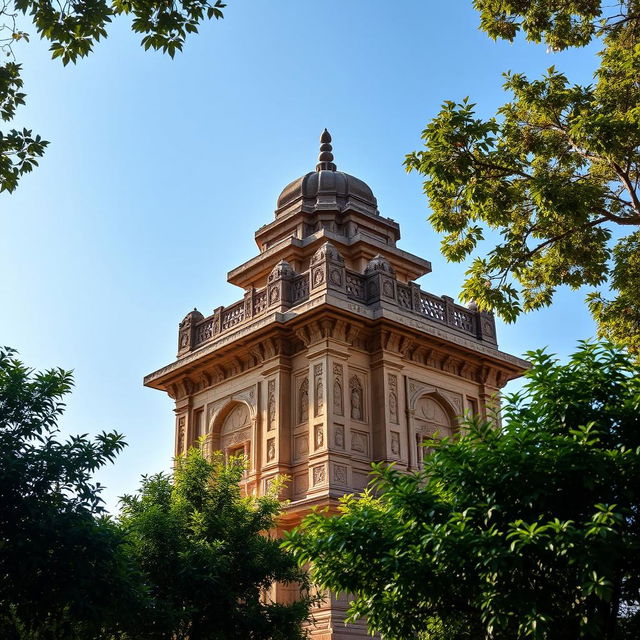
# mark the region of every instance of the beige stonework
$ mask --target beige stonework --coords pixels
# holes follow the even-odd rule
[[[228,280],[244,288],[244,298],[228,307],[218,307],[206,318],[195,309],[180,323],[177,360],[145,378],[145,385],[167,392],[175,401],[176,424],[175,453],[180,454],[203,437],[206,449],[247,455],[246,491],[263,493],[279,473],[291,478],[282,496],[289,501],[280,527],[290,529],[314,506],[335,507],[340,496],[366,487],[371,461],[393,461],[402,470],[420,469],[425,437],[454,433],[464,412],[485,413],[507,381],[522,374],[528,363],[498,350],[493,316],[422,291],[412,280],[431,271],[428,261],[398,249],[399,224],[379,214],[374,196],[364,183],[335,169],[327,133],[323,135],[319,168],[287,186],[279,199],[275,220],[256,232],[260,255],[230,272]],[[314,640],[336,640],[367,637],[365,624],[343,625],[347,600],[328,595],[325,604],[315,612]],[[286,599],[291,594],[281,588],[277,598]]]

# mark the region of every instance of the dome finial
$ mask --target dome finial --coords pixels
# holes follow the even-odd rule
[[[321,146],[320,144],[320,152],[318,158],[318,163],[316,166],[316,171],[327,170],[332,171],[336,171],[336,166],[333,161],[334,157],[332,153],[331,136],[326,127],[320,137]]]

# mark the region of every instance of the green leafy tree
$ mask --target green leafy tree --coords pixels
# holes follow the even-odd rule
[[[58,439],[58,421],[65,406],[62,401],[72,387],[71,373],[58,369],[36,373],[22,364],[11,349],[1,348],[0,353],[0,636],[4,639],[45,640],[87,639],[101,637],[136,608],[139,601],[136,583],[123,552],[123,539],[115,524],[105,514],[100,496],[101,486],[91,481],[95,471],[114,459],[125,445],[118,433],[102,433],[91,441],[85,436],[74,436],[65,441]]]
[[[146,618],[131,630],[130,637],[139,640],[225,640],[250,638],[256,640],[296,640],[304,637],[301,625],[308,618],[312,599],[308,594],[306,577],[290,554],[280,548],[280,542],[265,533],[275,527],[281,508],[276,485],[270,494],[262,497],[242,496],[240,486],[245,467],[243,458],[232,458],[225,465],[223,455],[218,451],[210,461],[197,449],[191,449],[186,457],[177,458],[174,476],[160,474],[144,478],[139,492],[122,499],[121,523],[129,538],[132,556],[138,567],[148,591],[149,605]],[[298,599],[288,604],[274,603],[269,597],[269,591],[274,583],[300,587]]]
[[[428,639],[564,640],[582,638],[615,639],[640,637],[640,369],[626,353],[610,346],[584,343],[566,365],[542,351],[530,352],[531,366],[523,391],[507,397],[503,408],[504,429],[491,422],[468,419],[460,437],[429,443],[434,452],[426,457],[423,471],[411,475],[390,468],[374,464],[373,491],[343,498],[336,518],[315,511],[284,544],[302,563],[312,562],[312,578],[322,587],[353,594],[350,619],[366,616],[370,628],[389,640]]]
[[[29,42],[29,35],[18,26],[30,18],[37,34],[51,43],[50,49],[52,58],[58,58],[66,65],[88,55],[99,40],[107,37],[107,27],[118,16],[130,16],[132,30],[142,35],[141,43],[144,48],[161,51],[173,57],[177,51],[181,51],[188,35],[197,32],[200,24],[207,19],[222,19],[225,6],[222,0],[84,0],[80,2],[44,0],[0,0],[0,50],[10,60],[0,67],[0,119],[9,123],[14,117],[16,108],[25,103],[25,95],[22,91],[21,66],[15,59],[14,49],[17,42]],[[0,131],[0,191],[14,192],[21,177],[38,165],[38,160],[44,153],[48,142],[28,129]]]
[[[422,133],[425,149],[407,155],[406,167],[425,176],[424,189],[431,207],[430,223],[443,234],[442,253],[448,259],[459,263],[473,254],[488,229],[499,236],[496,246],[485,255],[473,260],[461,293],[465,301],[475,300],[482,309],[494,309],[505,321],[513,321],[520,313],[549,305],[559,285],[594,287],[586,300],[598,326],[599,335],[626,346],[640,357],[640,306],[636,292],[640,270],[640,1],[630,0],[607,4],[599,0],[474,0],[481,17],[481,28],[493,38],[514,39],[521,30],[532,42],[545,42],[552,51],[588,44],[595,37],[603,46],[592,86],[571,85],[567,77],[552,67],[542,79],[531,80],[519,73],[506,73],[505,89],[512,94],[512,101],[500,108],[495,118],[479,118],[471,101],[447,102]]]

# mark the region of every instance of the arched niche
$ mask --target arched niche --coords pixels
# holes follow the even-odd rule
[[[453,436],[458,427],[455,410],[446,397],[435,391],[416,396],[413,400],[411,415],[411,427],[415,442],[413,460],[417,467],[421,467],[426,451],[424,443],[433,438],[444,438]]]
[[[251,443],[254,439],[254,433],[255,421],[250,406],[242,401],[230,401],[216,413],[212,421],[209,440],[210,444],[210,451],[220,450],[224,452],[227,458],[233,455],[244,455],[251,461]]]

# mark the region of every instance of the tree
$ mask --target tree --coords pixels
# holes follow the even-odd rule
[[[311,599],[307,592],[307,580],[291,555],[280,548],[280,542],[265,533],[274,527],[281,508],[275,486],[270,494],[262,497],[242,496],[240,485],[245,466],[243,458],[231,458],[226,465],[222,453],[216,452],[210,461],[195,447],[186,456],[177,458],[173,477],[162,474],[145,477],[138,493],[122,498],[121,523],[130,540],[130,550],[146,585],[150,602],[146,618],[132,629],[129,637],[139,640],[225,640],[251,638],[255,640],[291,640],[304,638],[300,625],[308,618]],[[275,583],[301,587],[300,597],[289,605],[271,602],[267,594]]]
[[[552,67],[540,80],[530,80],[522,74],[505,73],[505,88],[514,98],[498,110],[496,118],[477,118],[474,105],[466,99],[459,104],[448,100],[422,133],[425,149],[407,155],[406,170],[421,172],[432,211],[429,219],[436,231],[445,233],[441,251],[446,258],[457,263],[472,255],[489,228],[501,236],[485,257],[476,257],[467,272],[461,298],[497,312],[505,321],[514,321],[520,313],[549,305],[558,286],[596,288],[586,297],[601,336],[615,341],[640,357],[640,310],[634,286],[640,279],[640,68],[640,2],[627,0],[608,5],[600,0],[571,1],[543,0],[474,0],[481,17],[481,28],[493,38],[514,39],[520,30],[533,42],[545,42],[552,51],[588,44],[595,37],[603,46],[594,85],[571,85],[567,77]]]
[[[390,640],[422,639],[516,639],[637,638],[640,631],[640,416],[640,369],[626,353],[609,345],[583,344],[565,365],[541,350],[528,354],[533,364],[522,392],[506,397],[503,430],[493,422],[468,418],[461,436],[429,443],[434,452],[426,457],[424,471],[412,474],[400,473],[391,466],[374,465],[373,490],[343,498],[338,516],[331,518],[319,511],[309,515],[284,544],[301,562],[312,562],[312,578],[323,588],[354,594],[350,612],[351,620],[366,616],[370,628]]]
[[[107,37],[107,28],[114,18],[125,15],[132,17],[131,30],[142,35],[141,46],[168,53],[172,57],[182,49],[188,34],[196,33],[200,24],[206,19],[222,19],[225,6],[222,0],[85,0],[81,2],[42,0],[3,0],[0,4],[0,49],[10,61],[0,66],[0,116],[4,122],[12,121],[17,106],[25,104],[25,95],[22,91],[21,66],[15,61],[14,46],[19,41],[29,41],[29,34],[19,28],[20,17],[29,16],[39,36],[50,41],[52,58],[58,58],[66,65],[88,55],[99,40]],[[0,191],[14,192],[21,177],[33,169],[49,143],[27,128],[20,130],[12,129],[7,133],[0,132]]]
[[[65,441],[58,440],[58,420],[64,409],[63,399],[73,386],[71,373],[58,369],[35,373],[16,359],[14,350],[2,348],[0,352],[0,635],[6,639],[62,640],[99,638],[131,611],[138,600],[136,583],[123,552],[123,539],[115,524],[105,514],[100,495],[102,487],[90,481],[95,471],[114,459],[126,444],[118,433],[101,433],[93,441],[84,436],[74,436]]]

